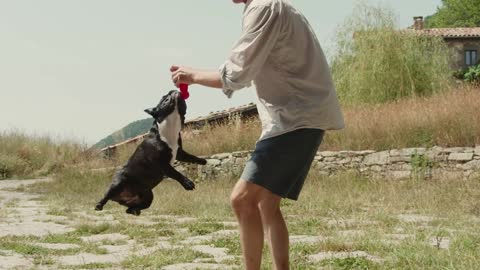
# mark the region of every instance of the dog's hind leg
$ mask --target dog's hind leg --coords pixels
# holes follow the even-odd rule
[[[96,204],[95,209],[97,211],[99,211],[103,210],[104,205],[113,197],[117,195],[122,191],[123,187],[124,186],[120,183],[116,183],[114,182],[109,188],[106,192],[103,198]]]
[[[152,190],[147,190],[144,192],[142,192],[141,197],[142,202],[139,206],[140,209],[146,209],[150,207],[153,201],[153,197],[154,197]]]
[[[148,190],[144,192],[143,191],[141,195],[140,193],[140,199],[141,201],[142,202],[137,205],[130,207],[126,210],[126,213],[138,216],[139,215],[141,214],[141,210],[149,208],[151,206],[153,199],[153,194],[152,190]]]
[[[177,181],[187,190],[194,190],[195,188],[195,184],[189,179],[176,170],[176,169],[169,164],[165,164],[161,166],[162,170],[166,176],[173,179]]]

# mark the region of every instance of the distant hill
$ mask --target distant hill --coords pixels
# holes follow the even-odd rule
[[[153,122],[153,118],[148,118],[141,120],[135,121],[131,123],[101,140],[93,146],[100,149],[123,141],[137,136],[148,132]]]

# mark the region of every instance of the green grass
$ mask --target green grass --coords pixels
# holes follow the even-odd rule
[[[334,269],[342,269],[346,270],[350,269],[365,270],[377,269],[381,269],[379,266],[372,262],[364,258],[359,257],[361,258],[355,258],[335,259],[331,259],[326,261],[322,263],[322,266],[326,267],[330,267]]]
[[[184,249],[177,249],[172,251],[166,252],[162,250],[149,255],[141,257],[137,256],[132,256],[122,263],[122,267],[128,269],[159,269],[164,266],[174,264],[181,263],[190,262],[198,258],[211,258],[208,255],[186,248]]]
[[[224,229],[224,225],[222,224],[213,222],[203,223],[194,222],[194,223],[189,224],[188,227],[190,233],[196,235],[204,235],[217,231]]]
[[[223,237],[218,237],[213,240],[213,241],[209,243],[213,245],[216,247],[223,248],[227,248],[231,254],[240,255],[241,255],[241,250],[240,241],[238,236],[225,236]]]
[[[115,265],[110,263],[94,263],[90,264],[85,264],[80,267],[83,269],[103,269],[115,267]],[[61,266],[60,269],[78,269],[78,266]]]

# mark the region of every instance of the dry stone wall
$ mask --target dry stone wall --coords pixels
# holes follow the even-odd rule
[[[397,149],[385,151],[344,151],[334,152],[328,151],[318,152],[312,165],[312,169],[323,175],[332,175],[344,171],[352,171],[372,178],[401,179],[414,177],[431,178],[445,178],[466,179],[480,177],[480,146],[475,147],[467,147],[445,148],[441,147]],[[198,180],[206,180],[221,177],[239,177],[246,162],[251,157],[251,150],[231,153],[218,154],[207,157],[208,164],[204,166],[177,164],[176,168],[192,176],[196,175]]]

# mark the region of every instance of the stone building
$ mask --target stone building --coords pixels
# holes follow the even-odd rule
[[[453,68],[458,70],[467,68],[476,65],[480,63],[480,27],[460,28],[424,28],[424,21],[423,17],[419,16],[414,18],[414,25],[411,27],[417,32],[424,35],[442,37],[454,53],[452,63]]]

